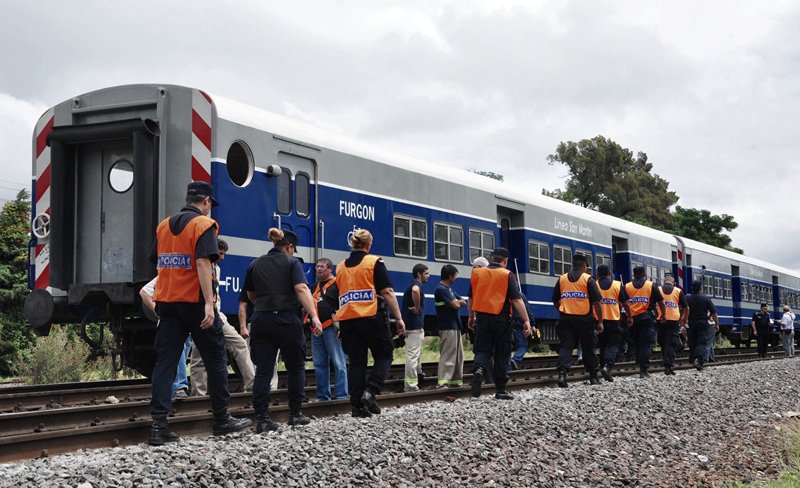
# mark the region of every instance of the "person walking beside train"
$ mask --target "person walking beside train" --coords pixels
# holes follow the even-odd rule
[[[250,347],[250,338],[251,320],[254,310],[254,304],[249,298],[245,289],[242,287],[238,299],[239,304],[238,311],[238,318],[240,326],[240,334],[246,341],[248,348]],[[278,366],[280,351],[278,351],[272,377],[270,383],[271,391],[278,389]],[[242,282],[244,281],[244,277],[242,277]]]
[[[597,266],[598,285],[601,298],[600,305],[602,309],[603,325],[603,331],[599,334],[600,372],[604,379],[609,382],[613,381],[612,371],[619,353],[622,339],[623,327],[621,323],[622,317],[621,310],[625,310],[625,328],[632,326],[632,321],[627,294],[620,281],[613,280],[609,266],[605,264]]]
[[[218,224],[208,216],[216,202],[213,196],[213,186],[204,182],[192,182],[187,186],[186,205],[180,211],[165,219],[157,227],[155,245],[150,257],[157,264],[158,280],[154,296],[160,321],[155,338],[156,362],[153,372],[150,411],[153,421],[148,441],[152,446],[178,441],[178,436],[169,430],[167,416],[171,409],[170,389],[185,341],[190,334],[203,358],[209,374],[209,388],[213,415],[212,430],[215,435],[222,435],[244,429],[251,424],[251,420],[234,418],[228,413],[229,394],[227,384],[227,360],[221,323],[214,305],[212,278],[212,261],[218,257],[217,240]]]
[[[599,384],[598,373],[598,362],[594,346],[594,331],[603,332],[604,328],[603,321],[604,317],[601,305],[602,295],[595,279],[587,273],[587,261],[585,256],[576,254],[572,257],[572,270],[560,276],[553,288],[552,299],[553,305],[559,312],[557,331],[560,342],[559,360],[557,364],[558,376],[557,385],[562,388],[567,388],[567,375],[573,363],[572,352],[578,343],[582,345],[584,357],[583,366],[590,375],[590,384]]]
[[[709,330],[713,328],[715,332],[719,330],[719,323],[716,309],[710,297],[706,296],[702,291],[703,285],[702,281],[694,280],[691,285],[692,293],[685,298],[689,309],[688,316],[688,342],[690,345],[690,358],[693,358],[693,365],[699,371],[703,370],[707,352],[709,339],[711,335]],[[710,326],[709,319],[713,322],[714,326]]]
[[[366,229],[357,229],[350,236],[351,255],[338,265],[336,271],[336,282],[339,292],[339,307],[333,319],[339,322],[343,349],[349,356],[348,378],[353,417],[369,417],[382,412],[375,398],[381,392],[392,361],[393,351],[392,337],[384,311],[379,305],[378,295],[382,297],[396,321],[397,334],[405,335],[405,324],[385,265],[380,257],[369,254],[373,240],[372,234]],[[368,351],[372,354],[374,363],[367,379]]]
[[[684,292],[679,288],[675,286],[675,278],[671,275],[666,275],[664,279],[664,285],[660,286],[659,290],[664,299],[665,310],[658,324],[658,338],[662,348],[663,363],[666,375],[674,375],[675,349],[680,340],[681,327],[686,327],[689,310]]]
[[[251,391],[256,371],[250,357],[250,352],[247,342],[228,321],[227,317],[222,311],[219,293],[219,282],[220,270],[219,263],[224,259],[229,247],[223,239],[217,239],[219,259],[212,265],[212,274],[213,288],[217,313],[222,321],[222,328],[225,339],[225,347],[227,352],[234,360],[242,377],[243,391]],[[194,347],[190,355],[190,372],[192,396],[207,396],[207,373],[199,349]]]
[[[445,264],[441,270],[441,280],[435,289],[434,296],[440,345],[439,349],[440,355],[437,375],[439,387],[460,387],[463,383],[463,372],[464,350],[461,338],[462,328],[459,311],[466,304],[466,300],[459,296],[452,288],[458,276],[458,271],[456,267],[450,264]]]
[[[406,353],[404,387],[404,391],[419,391],[419,383],[424,376],[420,365],[422,343],[424,338],[424,295],[423,284],[429,280],[429,271],[427,266],[421,263],[415,265],[412,270],[412,280],[403,296],[401,312],[406,328]]]
[[[469,316],[468,327],[474,330],[475,338],[473,349],[475,353],[473,376],[471,386],[472,397],[479,397],[484,377],[488,372],[490,360],[494,359],[493,374],[496,391],[495,398],[505,400],[514,399],[513,395],[506,390],[507,376],[511,346],[511,329],[510,310],[512,305],[523,320],[523,331],[526,337],[531,335],[531,327],[526,305],[523,300],[516,277],[507,269],[509,254],[507,249],[500,247],[493,251],[489,267],[473,269],[469,294]]]
[[[656,338],[656,334],[653,315],[653,310],[658,308],[663,317],[665,309],[663,298],[658,288],[652,281],[647,279],[644,266],[636,266],[633,271],[634,277],[633,281],[626,284],[625,290],[629,298],[629,304],[633,321],[631,328],[631,334],[633,338],[636,352],[636,361],[640,370],[640,378],[649,378],[649,370],[652,348]]]
[[[289,426],[306,425],[311,421],[301,413],[301,407],[304,397],[306,340],[300,314],[301,304],[310,316],[312,333],[318,336],[322,334],[322,326],[318,317],[314,301],[308,287],[300,260],[294,257],[298,243],[298,237],[293,231],[270,228],[267,236],[274,246],[269,252],[253,261],[247,269],[244,286],[249,298],[254,302],[254,312],[251,321],[251,355],[256,367],[256,375],[253,387],[253,405],[257,418],[256,432],[260,433],[277,429],[277,424],[272,421],[268,409],[270,398],[270,382],[275,364],[278,349],[280,349],[286,365],[288,381]]]
[[[318,336],[312,335],[311,339],[313,363],[315,369],[316,391],[317,399],[321,401],[327,401],[332,398],[330,385],[331,365],[334,371],[334,391],[335,399],[346,399],[349,395],[345,355],[336,328],[333,323],[333,315],[337,306],[338,296],[338,290],[333,273],[333,262],[327,258],[319,258],[316,263],[315,268],[317,281],[312,287],[312,294],[322,328],[322,334]],[[309,317],[306,313],[305,321],[309,322]]]
[[[794,325],[795,315],[791,310],[790,305],[783,305],[783,315],[781,319],[781,334],[784,351],[786,357],[794,357],[795,352],[794,337]]]
[[[757,344],[757,352],[759,358],[765,358],[769,345],[769,341],[771,334],[772,320],[768,311],[768,307],[766,303],[762,303],[759,310],[752,315],[751,328],[752,336],[756,338]]]

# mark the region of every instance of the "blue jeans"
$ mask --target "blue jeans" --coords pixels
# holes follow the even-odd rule
[[[313,361],[315,370],[317,398],[322,401],[331,400],[330,377],[330,366],[333,365],[335,380],[334,390],[336,399],[345,399],[349,397],[348,389],[347,372],[344,353],[340,342],[337,338],[336,328],[331,325],[324,329],[321,336],[312,335],[311,340]]]
[[[525,336],[522,330],[515,327],[513,330],[513,335],[512,342],[517,346],[511,359],[518,363],[523,359],[526,352],[528,348],[528,340]]]
[[[175,380],[172,386],[172,396],[174,397],[178,389],[186,389],[188,393],[189,385],[187,374],[186,364],[187,362],[187,357],[192,345],[192,340],[191,336],[188,336],[184,344],[183,352],[179,361]]]

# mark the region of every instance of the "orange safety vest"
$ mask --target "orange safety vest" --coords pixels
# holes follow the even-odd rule
[[[565,273],[559,279],[560,298],[559,303],[559,312],[570,315],[588,315],[590,312],[590,302],[588,292],[588,282],[591,277],[588,273],[583,273],[577,281],[571,282],[568,276],[569,273]]]
[[[158,260],[157,266],[158,280],[153,299],[158,302],[181,302],[196,303],[200,301],[202,294],[197,272],[195,250],[197,242],[202,235],[210,228],[214,227],[215,237],[218,233],[218,223],[209,217],[200,215],[191,219],[183,230],[177,235],[173,235],[169,226],[169,217],[163,220],[158,226],[156,231]]]
[[[604,290],[598,283],[598,287],[600,291],[601,299],[600,303],[603,313],[603,320],[617,321],[620,320],[621,316],[619,305],[619,298],[621,290],[621,282],[614,280],[608,290]]]
[[[325,293],[329,287],[336,283],[335,278],[331,278],[333,279],[328,280],[322,288],[318,282],[312,294],[314,299],[315,306],[318,313],[318,302],[320,301],[320,297],[325,294]],[[333,317],[322,323],[322,329],[326,328],[333,324]],[[304,323],[307,323],[309,319],[308,313],[306,313],[304,319]]]
[[[666,295],[660,285],[659,290],[664,298],[664,303],[666,311],[666,321],[679,321],[681,316],[679,305],[679,299],[681,291],[678,287],[674,287],[672,293]],[[660,319],[660,309],[658,314]]]
[[[499,267],[486,267],[474,269],[471,278],[472,294],[472,311],[486,313],[496,315],[500,314],[507,300],[508,285],[510,270]]]
[[[652,281],[646,280],[641,288],[635,288],[632,281],[626,284],[626,291],[629,297],[628,303],[633,317],[646,313],[649,307],[653,284]]]
[[[337,265],[335,280],[339,291],[339,308],[334,316],[334,320],[339,321],[361,318],[369,318],[377,316],[378,308],[377,293],[374,282],[374,268],[380,257],[367,254],[357,266],[347,267],[344,260]]]

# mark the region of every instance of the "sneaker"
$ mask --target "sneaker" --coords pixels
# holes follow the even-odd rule
[[[507,391],[499,391],[495,393],[495,398],[499,400],[511,400],[516,399],[514,395]]]
[[[224,435],[245,429],[251,425],[252,421],[246,418],[238,418],[232,417],[227,411],[225,413],[219,416],[215,414],[212,425],[212,430],[214,435]]]
[[[362,405],[372,414],[380,414],[381,410],[377,403],[376,399],[374,394],[366,390],[362,395],[361,400]]]
[[[476,398],[480,396],[483,380],[484,372],[483,368],[479,367],[474,371],[471,383],[471,395]]]
[[[188,399],[189,397],[188,393],[186,388],[181,388],[176,391],[174,397],[173,395],[172,401],[179,401]]]
[[[416,392],[420,390],[420,389],[418,386],[414,385],[415,386],[407,385],[404,388],[404,392]]]
[[[288,425],[293,426],[302,426],[310,424],[310,419],[302,414],[302,412],[298,412],[294,414],[290,414],[288,422]]]
[[[600,372],[604,379],[608,382],[613,382],[613,378],[611,374],[611,372],[607,365],[606,365],[602,368],[601,368]]]
[[[373,414],[363,406],[358,406],[356,407],[352,407],[352,409],[351,416],[355,418],[370,418]]]

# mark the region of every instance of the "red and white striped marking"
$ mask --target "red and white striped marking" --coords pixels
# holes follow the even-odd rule
[[[677,243],[678,271],[678,275],[677,286],[682,289],[685,289],[685,275],[684,277],[685,269],[685,245],[681,238],[675,236]]]
[[[54,123],[54,109],[50,108],[38,121],[35,129],[36,139],[35,145],[36,161],[34,170],[35,190],[35,199],[33,216],[43,213],[50,214],[51,150],[45,141],[52,130]],[[49,265],[49,244],[36,242],[35,251],[35,260],[34,264],[36,288],[48,288],[50,270]]]
[[[211,126],[212,100],[207,94],[200,90],[193,90],[192,97],[192,150],[191,155],[192,161],[191,172],[193,181],[200,181],[211,182]]]

